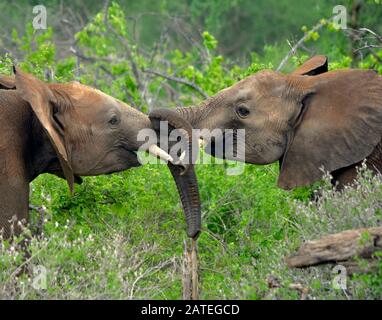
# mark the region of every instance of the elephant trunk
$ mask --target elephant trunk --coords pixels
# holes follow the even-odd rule
[[[225,90],[223,90],[212,97],[208,98],[197,106],[185,107],[177,107],[175,110],[181,117],[189,122],[194,129],[212,129],[216,128],[213,122],[214,116],[213,116],[222,101],[227,98],[226,95]]]
[[[193,169],[189,170],[184,174],[182,176],[180,167],[169,163],[168,166],[173,177],[175,181],[180,197],[184,213],[186,218],[187,228],[187,235],[192,238],[196,239],[200,233],[201,229],[201,207],[198,186],[196,175]]]
[[[203,115],[207,113],[209,111],[208,110],[204,104],[205,103],[202,104],[197,106],[185,107],[177,107],[175,110],[182,118],[188,121],[193,128],[197,128],[197,129],[201,128],[202,124],[201,123],[203,119]]]
[[[153,128],[157,131],[160,131],[160,121],[167,121],[170,131],[177,128],[185,139],[181,140],[186,143],[185,154],[185,158],[189,161],[184,161],[181,156],[178,161],[168,162],[168,166],[176,184],[179,193],[186,219],[187,225],[187,235],[192,238],[197,238],[201,230],[201,206],[196,175],[193,166],[194,161],[193,156],[197,152],[193,152],[193,141],[192,128],[189,123],[175,112],[168,109],[157,109],[152,111],[149,115]],[[165,132],[166,136],[168,136],[169,132]],[[174,159],[178,155],[172,155]]]

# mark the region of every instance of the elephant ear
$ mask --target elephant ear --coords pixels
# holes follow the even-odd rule
[[[298,75],[313,76],[327,72],[328,72],[328,60],[326,56],[322,55],[316,55],[304,62],[304,63],[291,73],[291,75]],[[279,161],[279,166],[281,169],[283,159],[282,157]]]
[[[353,164],[361,161],[370,155],[376,146],[381,141],[382,133],[382,78],[371,70],[343,70],[325,73],[314,77],[289,76],[291,85],[297,91],[303,88],[309,88],[311,94],[306,97],[303,105],[305,110],[297,127],[295,128],[282,161],[278,184],[281,188],[289,189],[310,184],[321,179],[323,174],[322,169],[330,172]]]
[[[0,75],[0,89],[16,89],[15,82],[15,77],[11,76]]]
[[[72,193],[73,190],[74,176],[69,160],[67,149],[66,150],[62,129],[55,119],[54,114],[60,107],[56,100],[54,95],[50,88],[46,84],[29,74],[25,73],[14,67],[15,79],[16,88],[22,98],[29,103],[35,114],[45,130],[56,152],[62,168],[65,177]]]
[[[324,73],[328,71],[328,60],[326,56],[320,55],[318,55],[311,58],[305,62],[299,67],[290,74],[295,75],[307,75],[312,76]]]

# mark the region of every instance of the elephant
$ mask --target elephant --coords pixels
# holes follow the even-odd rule
[[[122,102],[100,91],[75,81],[67,83],[45,83],[14,66],[14,76],[0,76],[0,228],[3,238],[8,239],[13,235],[19,235],[23,229],[19,222],[27,221],[29,204],[29,185],[39,174],[50,173],[66,179],[71,192],[75,182],[81,183],[81,176],[93,176],[117,172],[141,165],[136,153],[144,143],[136,137],[141,130],[154,127],[151,119],[146,115]],[[169,154],[153,143],[147,149],[153,156],[166,160],[174,178],[180,194],[187,221],[187,232],[190,237],[196,237],[200,230],[200,204],[196,176],[191,165],[176,163]],[[174,116],[176,123],[186,129],[188,123],[179,117]],[[173,127],[177,126],[172,122],[168,122]]]
[[[241,155],[219,155],[215,150],[225,147],[226,135],[218,139],[206,138],[201,130],[201,138],[206,140],[206,151],[215,156],[255,164],[268,164],[278,161],[280,169],[277,185],[287,190],[302,186],[306,186],[322,179],[323,171],[330,172],[333,178],[332,182],[340,189],[347,185],[352,184],[357,175],[357,168],[366,158],[366,166],[376,173],[382,171],[382,78],[374,70],[346,69],[328,72],[327,56],[314,56],[290,74],[283,74],[269,70],[260,71],[219,92],[199,105],[188,107],[177,107],[176,112],[189,122],[193,128],[209,130],[218,129],[231,129],[237,133],[241,128],[245,132],[242,136],[236,135],[235,147],[241,146],[244,151]]]

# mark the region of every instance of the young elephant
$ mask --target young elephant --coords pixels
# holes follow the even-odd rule
[[[153,127],[149,117],[114,98],[99,91],[76,82],[65,84],[46,84],[32,76],[14,68],[15,77],[4,76],[0,78],[0,227],[4,237],[8,238],[13,232],[17,235],[20,231],[19,222],[28,218],[29,183],[41,173],[51,173],[66,179],[72,191],[74,182],[80,182],[79,176],[91,176],[116,172],[140,165],[136,152],[143,142],[138,141],[137,134],[142,129]],[[181,171],[177,165],[169,165],[182,196],[182,201],[186,214],[189,235],[194,236],[200,231],[200,206],[196,178],[192,170],[181,176]],[[156,145],[150,145],[148,151],[167,160],[171,157]]]
[[[255,164],[268,164],[276,161],[280,162],[279,186],[285,189],[289,189],[310,184],[322,178],[321,167],[332,173],[334,178],[341,186],[352,182],[356,176],[356,167],[366,157],[368,167],[377,172],[382,171],[382,77],[372,70],[342,70],[327,72],[327,59],[323,56],[315,56],[291,74],[285,75],[271,71],[261,71],[220,92],[198,106],[187,108],[177,108],[178,113],[196,129],[245,129],[245,141],[237,134],[237,145],[244,144],[245,156],[239,160]],[[207,151],[214,155],[218,144],[224,144],[226,139],[223,134],[222,141],[210,140],[207,145]]]

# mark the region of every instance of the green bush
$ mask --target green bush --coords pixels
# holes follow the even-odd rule
[[[24,263],[20,252],[15,245],[3,244],[0,250],[0,296],[7,298],[29,299],[34,298],[107,298],[126,299],[130,298],[177,299],[181,297],[182,252],[185,235],[185,223],[174,184],[165,166],[150,165],[111,176],[85,178],[83,185],[77,187],[75,195],[70,197],[64,181],[52,176],[41,176],[33,184],[31,203],[45,207],[43,235],[34,236],[31,246],[31,257],[28,263],[29,268],[44,266],[48,271],[47,290],[33,290],[33,276],[16,277],[18,267]],[[378,274],[356,275],[347,279],[347,291],[339,291],[332,288],[332,266],[312,268],[308,270],[291,270],[286,267],[284,260],[302,241],[318,238],[323,235],[357,227],[378,226],[381,218],[382,179],[364,171],[355,189],[347,188],[343,193],[333,192],[327,181],[322,190],[322,196],[317,202],[301,201],[295,195],[278,189],[275,184],[277,169],[247,165],[244,174],[239,176],[226,176],[224,167],[200,165],[197,169],[203,204],[203,231],[199,240],[201,287],[201,299],[299,299],[301,294],[290,286],[296,284],[309,289],[308,298],[314,299],[381,298],[381,266]],[[33,212],[31,222],[34,229],[41,219],[37,212]],[[270,278],[278,282],[278,288],[269,288]]]

